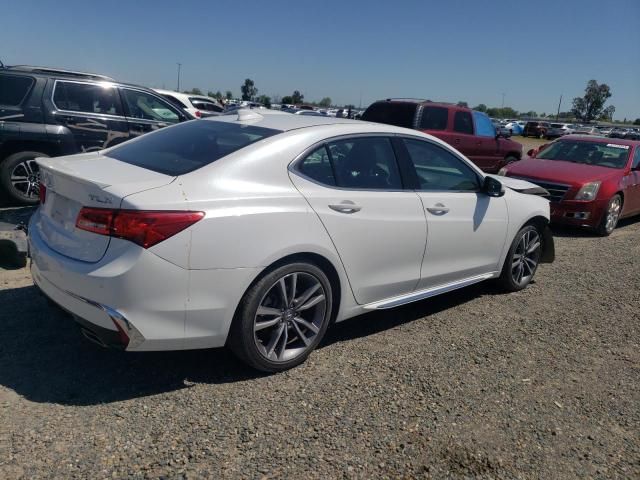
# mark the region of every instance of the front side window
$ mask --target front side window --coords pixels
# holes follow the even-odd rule
[[[427,191],[479,191],[478,177],[474,171],[461,160],[451,153],[441,147],[426,141],[410,139],[403,139],[419,180],[420,190]]]
[[[106,152],[106,156],[150,170],[172,176],[182,175],[214,162],[253,143],[282,132],[278,130],[246,125],[240,125],[227,122],[205,121],[189,121],[147,134],[119,145]]]
[[[473,127],[471,115],[469,112],[463,111],[456,111],[454,118],[454,131],[465,134],[473,135]]]
[[[122,110],[116,87],[109,84],[100,84],[78,83],[62,81],[58,81],[55,85],[53,101],[56,107],[61,110],[86,113],[91,114],[102,114],[122,116]]]
[[[143,119],[171,123],[176,123],[180,121],[180,118],[174,109],[166,102],[153,95],[141,91],[126,89],[125,87],[122,92],[128,111],[128,116],[135,119]]]
[[[0,105],[11,106],[17,106],[21,104],[26,97],[34,82],[33,78],[24,76],[2,75],[0,78]]]
[[[447,128],[448,116],[448,109],[441,107],[425,107],[422,112],[420,123],[420,128],[426,130],[444,130]]]
[[[634,169],[638,169],[640,166],[640,146],[636,146],[635,149],[635,153],[631,168]]]
[[[493,124],[488,116],[482,112],[474,111],[473,114],[475,125],[476,135],[480,136],[491,137],[495,137],[496,134],[494,125]]]

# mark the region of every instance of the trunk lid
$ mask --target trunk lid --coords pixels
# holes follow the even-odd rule
[[[36,226],[41,237],[48,246],[62,255],[85,262],[97,262],[103,257],[109,245],[110,237],[101,235],[76,228],[76,219],[82,207],[107,208],[118,209],[123,199],[129,195],[171,183],[175,178],[113,159],[96,152],[65,157],[36,159],[40,169],[41,181],[46,188],[46,198],[40,209],[40,213]]]

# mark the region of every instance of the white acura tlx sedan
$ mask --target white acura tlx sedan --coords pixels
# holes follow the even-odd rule
[[[102,151],[65,157],[37,159],[41,173],[41,205],[30,221],[29,240],[33,281],[47,297],[73,315],[88,338],[101,344],[133,351],[188,349],[229,346],[243,360],[257,369],[274,372],[288,369],[304,361],[321,340],[330,324],[369,311],[395,307],[494,278],[507,290],[516,292],[530,283],[540,262],[553,262],[555,248],[548,226],[549,206],[542,189],[524,181],[485,175],[459,152],[432,136],[393,126],[326,117],[300,116],[280,112],[240,110],[236,114],[178,124]]]

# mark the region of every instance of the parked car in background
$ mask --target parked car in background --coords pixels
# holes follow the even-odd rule
[[[524,131],[524,126],[527,122],[519,121],[512,121],[505,124],[504,127],[506,129],[512,134],[510,135],[522,135],[523,129]]]
[[[522,145],[507,138],[497,132],[489,117],[483,113],[452,104],[406,99],[388,99],[375,102],[366,109],[361,118],[365,121],[384,123],[419,130],[437,137],[456,148],[482,169],[487,172],[495,172],[508,163],[519,160],[522,155]]]
[[[526,137],[530,137],[545,138],[547,131],[550,127],[550,122],[532,121],[528,121],[523,129],[522,136]]]
[[[154,130],[193,118],[190,114],[180,109],[152,90],[134,85],[119,83],[108,77],[95,74],[31,66],[0,67],[0,191],[15,201],[26,204],[33,204],[38,202],[39,174],[35,157],[49,157],[101,150]]]
[[[632,128],[630,128],[625,134],[623,138],[629,140],[640,140],[640,129]]]
[[[598,136],[602,134],[601,133],[600,131],[597,127],[593,126],[586,125],[584,126],[579,126],[574,129],[574,133],[576,134],[585,135],[594,135]]]
[[[155,91],[176,105],[195,117],[199,118],[209,116],[215,116],[221,114],[225,108],[211,97],[200,95],[196,95],[166,90],[155,89]]]
[[[178,125],[102,152],[66,157],[59,162],[39,158],[46,195],[30,222],[29,237],[32,276],[36,285],[54,302],[72,313],[88,338],[102,344],[132,351],[165,350],[230,346],[237,356],[256,369],[272,372],[285,370],[302,363],[320,342],[332,322],[413,302],[493,278],[507,291],[522,290],[532,281],[539,263],[554,261],[553,239],[548,228],[549,202],[540,196],[522,193],[542,190],[527,182],[485,175],[456,150],[432,136],[393,126],[338,119],[241,110],[237,116],[226,115]]]
[[[569,134],[574,133],[574,128],[572,124],[556,123],[551,123],[550,126],[545,135],[545,139],[554,139]]]
[[[614,140],[602,137],[574,135],[569,135],[542,147],[537,151],[531,151],[528,158],[504,168],[498,173],[514,178],[524,179],[545,188],[550,194],[552,222],[590,228],[602,235],[608,235],[613,232],[619,219],[640,213],[640,141]]]

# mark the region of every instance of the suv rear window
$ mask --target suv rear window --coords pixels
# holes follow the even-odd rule
[[[423,110],[420,122],[420,129],[431,130],[446,130],[448,119],[448,109],[443,107],[425,107]]]
[[[156,131],[120,145],[109,151],[106,155],[117,160],[171,176],[186,174],[211,163],[253,143],[281,132],[280,130],[215,121],[201,120],[194,120]]]
[[[417,105],[413,103],[391,102],[376,102],[367,108],[362,116],[362,120],[367,121],[388,124],[408,128],[413,128],[416,109]]]
[[[2,75],[0,78],[0,105],[12,106],[16,106],[20,105],[27,95],[34,82],[33,78],[24,76]]]

